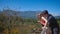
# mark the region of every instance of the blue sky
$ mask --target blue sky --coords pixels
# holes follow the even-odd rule
[[[60,0],[0,0],[0,10],[2,10],[4,8],[8,8],[12,10],[23,11],[37,11],[48,10],[49,12],[50,13],[54,15],[60,15]]]

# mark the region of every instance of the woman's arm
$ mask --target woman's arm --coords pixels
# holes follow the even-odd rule
[[[47,25],[47,19],[43,18],[45,17],[40,17],[45,21],[44,27],[48,26]]]

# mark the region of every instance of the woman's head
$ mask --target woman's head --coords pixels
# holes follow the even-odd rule
[[[37,15],[38,19],[42,19],[40,18],[44,15],[41,14],[39,14]]]

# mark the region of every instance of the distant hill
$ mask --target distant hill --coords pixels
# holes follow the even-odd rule
[[[0,11],[0,13],[3,13],[8,16],[16,16],[24,18],[37,18],[37,14],[41,12],[42,11],[19,11],[7,10],[2,10],[4,11]],[[55,18],[60,18],[60,16],[55,16]]]
[[[26,11],[19,14],[19,15],[24,18],[36,18],[38,12],[39,13],[38,11],[37,11]]]
[[[39,11],[18,11],[8,10],[4,10],[0,13],[3,13],[8,16],[16,16],[24,18],[36,18],[37,14],[41,12]]]
[[[55,16],[56,19],[60,19],[60,16]]]

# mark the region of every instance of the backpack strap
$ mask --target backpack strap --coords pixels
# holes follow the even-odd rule
[[[50,14],[47,18],[48,22],[52,17]]]

